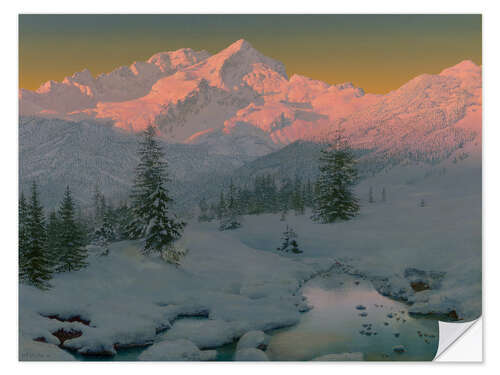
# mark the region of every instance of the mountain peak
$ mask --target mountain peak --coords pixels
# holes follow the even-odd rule
[[[225,50],[230,51],[234,51],[234,52],[242,50],[247,50],[254,49],[252,45],[247,41],[244,39],[240,39],[228,46]]]
[[[481,72],[481,67],[476,64],[470,60],[463,60],[457,64],[448,68],[444,69],[439,75],[446,76],[452,76],[468,74],[477,74]]]
[[[200,78],[204,78],[213,86],[227,90],[232,90],[236,87],[244,86],[249,83],[244,79],[246,77],[251,80],[260,79],[267,75],[263,73],[273,71],[287,80],[286,69],[282,63],[264,55],[257,50],[246,40],[240,39],[214,55],[199,63],[188,68],[189,73],[194,77]],[[257,74],[259,72],[264,74]]]
[[[239,39],[215,55],[213,56],[218,56],[224,59],[228,58],[234,55],[243,55],[248,57],[246,58],[256,57],[260,57],[264,56],[249,43],[249,42],[244,39]]]
[[[211,55],[205,50],[200,51],[196,51],[190,48],[182,48],[175,51],[160,52],[153,55],[147,60],[147,62],[158,66],[162,71],[166,71],[186,67],[197,63],[209,57]]]

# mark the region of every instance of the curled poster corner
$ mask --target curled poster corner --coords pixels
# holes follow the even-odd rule
[[[452,323],[439,321],[439,343],[437,352],[434,361],[440,361],[444,362],[453,361],[465,361],[470,362],[475,361],[482,362],[482,317],[469,322],[461,323]],[[463,335],[473,326],[477,326],[479,329],[478,334],[473,337],[472,339],[464,343],[464,346],[473,345],[472,342],[479,341],[479,349],[476,344],[473,348],[463,348],[465,353],[469,354],[474,350],[474,354],[478,353],[478,355],[471,355],[464,357],[460,357],[443,355],[449,348],[457,342],[461,343]]]

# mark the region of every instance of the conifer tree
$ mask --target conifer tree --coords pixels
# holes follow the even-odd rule
[[[282,235],[282,242],[281,246],[276,249],[279,251],[287,251],[290,245],[289,229],[288,225],[287,225],[285,230]]]
[[[222,220],[222,217],[225,216],[226,206],[224,195],[223,191],[221,191],[219,201],[217,208],[217,220]]]
[[[291,252],[296,253],[294,254],[299,254],[303,252],[303,251],[299,249],[298,243],[296,238],[297,236],[295,235],[295,238],[292,239],[290,243],[291,247]],[[295,234],[296,233],[292,231],[294,235]]]
[[[310,207],[314,206],[313,205],[314,194],[313,190],[313,186],[310,179],[308,179],[308,180],[305,187],[305,196],[304,200],[305,202],[305,206]]]
[[[227,203],[225,209],[221,218],[219,228],[221,231],[226,230],[232,230],[241,227],[239,216],[239,211],[238,206],[236,200],[236,190],[234,185],[232,181],[231,181],[228,194]]]
[[[285,177],[282,181],[279,193],[280,210],[286,215],[287,214],[291,204],[291,199],[293,192],[293,188],[292,183],[289,178]]]
[[[57,270],[59,272],[69,272],[74,270],[78,270],[86,266],[87,252],[85,248],[84,234],[80,226],[75,219],[75,205],[68,185],[59,209],[60,224],[59,241],[60,255]]]
[[[101,192],[97,184],[96,184],[94,188],[93,201],[94,217],[95,223],[95,227],[98,227],[101,223],[104,216],[105,211],[105,207],[106,205],[104,196]]]
[[[130,238],[145,238],[145,244],[143,249],[144,253],[156,252],[164,255],[166,260],[172,259],[172,263],[177,263],[178,257],[172,253],[178,250],[172,245],[174,241],[181,237],[185,223],[179,221],[169,212],[172,201],[169,195],[167,187],[168,182],[167,167],[163,151],[156,139],[155,129],[151,125],[144,131],[138,152],[140,161],[136,169],[136,174],[131,197],[133,218],[129,228]]]
[[[382,202],[386,202],[386,191],[385,186],[382,190],[381,197]]]
[[[304,200],[302,188],[302,183],[299,177],[297,176],[296,175],[294,185],[294,189],[292,195],[292,206],[294,210],[296,215],[303,215],[305,210],[304,204]]]
[[[27,256],[29,245],[29,235],[28,228],[29,210],[28,205],[25,198],[24,193],[21,193],[19,204],[18,226],[19,246],[19,281],[27,281],[27,273],[26,269],[27,263]]]
[[[322,150],[322,155],[320,158],[320,174],[317,183],[318,192],[315,198],[314,219],[324,223],[329,223],[339,220],[348,220],[357,215],[359,211],[358,200],[351,189],[358,181],[356,165],[352,151],[347,141],[339,129],[334,144],[328,146]]]
[[[292,252],[296,254],[298,254],[304,252],[300,250],[299,247],[297,240],[297,235],[293,228],[287,225],[285,231],[282,236],[282,242],[283,240],[281,247],[276,248],[279,251],[288,252]]]
[[[105,252],[107,253],[109,244],[117,238],[117,231],[115,227],[115,217],[112,206],[107,206],[104,215],[103,213],[102,223],[96,231],[94,237],[98,245],[105,248]]]
[[[61,249],[60,245],[61,243],[60,232],[60,228],[61,224],[57,215],[55,211],[52,211],[49,216],[47,227],[47,233],[46,250],[51,262],[51,265],[53,269],[57,268],[60,259],[61,253]]]
[[[131,210],[128,206],[126,202],[122,202],[116,210],[115,214],[116,220],[116,236],[118,240],[128,239],[129,235],[128,232],[129,228],[129,224],[132,220]]]
[[[33,180],[31,199],[28,208],[27,233],[28,242],[24,260],[22,263],[23,269],[22,273],[26,277],[23,279],[30,284],[42,289],[48,289],[50,286],[49,281],[52,276],[51,263],[47,253],[45,245],[46,239],[46,235],[45,220],[43,210],[39,200],[37,184]]]

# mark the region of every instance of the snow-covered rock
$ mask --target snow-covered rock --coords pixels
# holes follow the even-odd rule
[[[262,350],[254,348],[245,348],[247,349],[242,349],[235,352],[234,359],[236,361],[267,361],[269,360],[267,356]]]
[[[239,336],[242,330],[242,325],[221,320],[197,320],[189,320],[185,319],[176,321],[172,327],[165,333],[165,339],[172,340],[187,339],[191,341],[201,348],[215,348],[231,342],[233,341],[235,337]]]
[[[263,331],[251,331],[244,334],[239,340],[237,344],[236,351],[249,348],[257,348],[262,350],[266,350],[270,340],[270,336],[265,334]]]
[[[190,341],[183,339],[168,341],[164,341],[154,344],[141,353],[138,360],[145,361],[203,361],[214,360],[216,356],[216,351],[212,350],[204,351],[200,351],[196,345]]]

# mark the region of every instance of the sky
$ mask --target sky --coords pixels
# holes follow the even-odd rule
[[[137,61],[145,61],[154,53],[182,48],[204,49],[213,54],[242,38],[247,40],[260,52],[285,64],[288,75],[297,74],[324,81],[330,84],[350,82],[370,93],[386,93],[399,87],[412,78],[423,73],[435,74],[466,59],[482,65],[482,33],[481,15],[240,15],[19,15],[19,84],[21,88],[35,89],[48,80],[61,81],[64,77],[87,68],[94,76]]]

